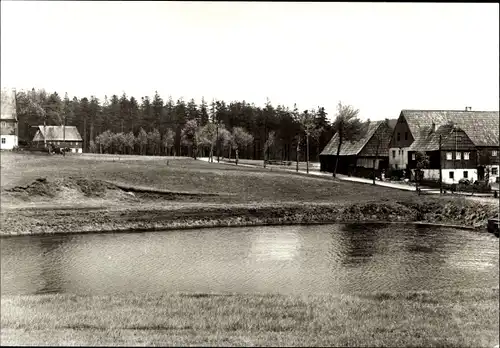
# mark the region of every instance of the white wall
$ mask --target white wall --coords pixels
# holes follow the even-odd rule
[[[18,137],[15,135],[1,135],[0,148],[0,149],[5,150],[12,150],[14,146],[18,146]],[[3,143],[3,139],[5,139],[5,143]]]
[[[490,165],[485,167],[488,169],[489,169],[490,176],[489,177],[489,182],[491,183],[495,183],[496,181],[496,179],[499,175],[500,170],[500,166],[498,165]],[[492,174],[492,168],[496,168],[497,174],[495,175]],[[486,168],[485,171],[486,173]]]
[[[464,178],[464,172],[467,171],[468,173],[467,180],[475,182],[478,178],[477,169],[442,169],[442,177],[443,183],[449,184],[458,183],[460,179]],[[439,169],[423,169],[424,175],[424,180],[428,179],[433,180],[439,180]],[[450,172],[454,172],[454,177],[452,180],[450,177]]]
[[[437,169],[422,169],[422,170],[424,173],[424,180],[430,179],[431,180],[439,180],[439,170]],[[412,170],[412,171],[414,175],[414,170]]]
[[[464,172],[467,171],[468,173],[468,177],[466,178],[470,181],[475,182],[478,178],[477,169],[443,169],[443,182],[449,184],[458,183],[460,179],[464,178]],[[449,178],[450,172],[454,172],[454,179]]]
[[[397,147],[395,148],[390,148],[389,151],[389,164],[391,168],[396,169],[396,164],[398,165],[397,169],[406,169],[406,168],[408,164],[408,147],[403,148],[399,148]],[[393,151],[395,151],[396,158],[393,158]]]

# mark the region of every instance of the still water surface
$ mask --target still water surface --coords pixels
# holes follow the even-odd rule
[[[249,293],[264,292],[305,294],[318,293],[348,293],[362,291],[391,291],[499,287],[499,239],[489,234],[454,229],[396,225],[317,225],[313,226],[285,226],[212,229],[141,233],[57,235],[8,237],[1,239],[1,294],[73,293],[78,294],[97,294],[175,292],[230,292]]]

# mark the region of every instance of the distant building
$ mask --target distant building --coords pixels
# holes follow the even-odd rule
[[[443,142],[442,165],[444,182],[457,182],[465,176],[479,180],[497,181],[499,169],[499,111],[472,111],[469,107],[464,110],[402,110],[396,124],[389,147],[389,161],[392,168],[397,169],[414,169],[415,163],[409,164],[417,151],[433,152],[438,151],[436,147],[437,135],[440,134]],[[435,158],[431,164],[433,169],[438,169],[439,162],[435,163]],[[470,142],[474,147],[474,151],[471,147]],[[463,159],[468,156],[468,160]]]
[[[33,139],[33,145],[36,147],[43,147],[45,142],[48,145],[53,145],[60,148],[70,148],[72,153],[82,153],[83,145],[83,140],[75,126],[45,126],[41,125],[37,127],[38,129]]]
[[[343,140],[340,150],[337,172],[343,174],[359,175],[364,176],[373,172],[374,161],[375,159],[375,169],[379,176],[379,171],[388,167],[388,147],[396,120],[388,120],[384,121],[368,121],[363,123],[361,133],[357,140],[353,141],[349,141]],[[320,154],[320,161],[321,171],[333,172],[336,164],[339,141],[339,137],[336,133]]]
[[[10,90],[2,89],[1,94],[1,99],[0,136],[1,140],[0,145],[0,149],[5,150],[11,150],[18,145],[18,124],[16,108],[16,94],[15,90]]]

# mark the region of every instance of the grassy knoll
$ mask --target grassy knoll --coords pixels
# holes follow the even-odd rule
[[[282,171],[273,171],[256,168],[204,162],[186,158],[178,159],[158,157],[154,160],[147,159],[141,160],[134,156],[130,159],[124,158],[114,162],[114,156],[92,157],[68,156],[64,158],[59,156],[24,155],[12,153],[2,153],[2,188],[29,184],[40,177],[46,177],[52,180],[72,176],[80,176],[91,179],[97,179],[126,184],[151,187],[156,189],[233,195],[232,202],[332,202],[367,201],[375,195],[389,199],[402,196],[390,189],[372,187],[361,184],[342,182],[327,178],[310,177]],[[405,193],[408,197],[412,192]]]
[[[303,346],[419,346],[423,347],[440,346],[492,347],[498,343],[498,288],[485,290],[428,292],[396,294],[385,293],[362,295],[325,295],[305,296],[259,295],[171,294],[135,296],[98,296],[88,297],[69,295],[49,295],[2,297],[1,343],[9,345],[174,345]]]
[[[497,205],[482,204],[461,198],[451,198],[418,196],[413,192],[395,190],[390,188],[336,180],[329,177],[308,176],[284,171],[203,162],[187,158],[176,158],[129,156],[54,156],[22,154],[3,152],[1,156],[1,213],[2,234],[144,229],[213,226],[297,223],[364,221],[427,221],[481,227],[498,209]]]

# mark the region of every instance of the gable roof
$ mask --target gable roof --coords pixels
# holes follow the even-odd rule
[[[15,94],[15,90],[10,90],[10,91],[4,88],[1,91],[1,111],[0,120],[13,120],[17,121],[16,103]]]
[[[420,130],[420,134],[415,139],[407,151],[435,151],[439,150],[440,136],[441,138],[441,150],[472,150],[475,148],[474,144],[465,132],[451,123],[448,123],[439,127],[434,131],[432,131],[432,127],[425,127]]]
[[[361,133],[358,139],[353,141],[345,141],[342,143],[339,155],[344,156],[358,155],[363,149],[379,128],[385,121],[372,121],[368,122],[364,122],[361,131]],[[337,132],[319,155],[332,155],[336,156],[337,154],[339,139],[338,133]],[[380,148],[380,155],[382,156],[383,149],[387,147],[382,145]],[[390,140],[390,134],[393,132],[388,132],[387,139],[387,144]]]
[[[402,110],[401,113],[404,117],[412,134],[415,139],[420,136],[420,132],[426,129],[431,129],[433,122],[437,127],[451,122],[464,131],[476,146],[499,146],[499,111],[482,111],[424,110]]]
[[[38,126],[38,130],[33,139],[33,141],[44,141],[44,137],[47,141],[83,141],[83,140],[75,126],[65,126],[65,133],[64,131],[64,126],[45,126],[46,130],[46,137],[45,137],[44,126]]]

